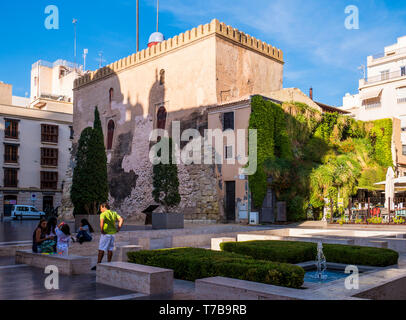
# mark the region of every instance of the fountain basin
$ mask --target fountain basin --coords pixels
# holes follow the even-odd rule
[[[347,264],[343,264],[327,262],[326,265],[326,269],[324,273],[328,277],[325,279],[318,279],[317,274],[317,270],[316,261],[310,261],[302,263],[296,264],[302,267],[306,272],[304,277],[305,287],[314,287],[314,285],[321,285],[335,281],[343,280],[351,274],[345,274],[345,270],[348,265]],[[357,266],[360,277],[363,273],[364,274],[379,270],[384,268],[379,267],[363,266]]]
[[[317,283],[326,283],[337,280],[345,278],[346,277],[350,275],[345,273],[343,270],[332,270],[326,269],[323,273],[322,278],[319,277],[318,272],[316,268],[312,270],[306,271],[304,278],[304,282]]]

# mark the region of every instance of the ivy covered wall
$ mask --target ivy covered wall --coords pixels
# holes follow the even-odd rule
[[[249,176],[249,184],[253,199],[253,203],[256,208],[261,208],[264,199],[268,188],[273,188],[279,201],[287,201],[288,221],[298,221],[306,219],[306,213],[311,207],[316,219],[320,218],[325,198],[329,198],[333,205],[337,204],[338,198],[344,198],[344,206],[347,206],[349,197],[355,194],[358,188],[375,189],[374,183],[385,179],[386,169],[393,165],[391,149],[392,133],[392,119],[386,119],[367,122],[357,121],[347,116],[340,115],[336,113],[321,113],[305,104],[296,102],[286,102],[281,105],[265,100],[260,96],[254,96],[251,103],[252,111],[250,118],[249,129],[258,129],[258,169],[255,175]]]

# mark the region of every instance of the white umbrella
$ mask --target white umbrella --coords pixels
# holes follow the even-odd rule
[[[393,209],[394,207],[394,194],[395,190],[394,181],[394,172],[392,168],[393,167],[389,167],[386,175],[385,194],[385,208],[389,208]],[[390,204],[389,201],[389,197],[390,199]]]

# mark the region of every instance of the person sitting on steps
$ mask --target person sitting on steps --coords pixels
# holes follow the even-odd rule
[[[76,236],[76,240],[81,244],[84,242],[88,242],[92,241],[92,235],[91,235],[94,231],[94,230],[86,218],[81,220],[81,225],[78,232]]]

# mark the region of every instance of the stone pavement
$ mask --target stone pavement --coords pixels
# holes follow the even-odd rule
[[[59,290],[47,290],[44,285],[45,278],[50,275],[44,274],[44,270],[23,265],[0,266],[0,300],[91,300],[102,299],[134,294],[133,292],[103,285],[96,283],[96,276],[95,272],[84,275],[70,276],[59,275]]]

